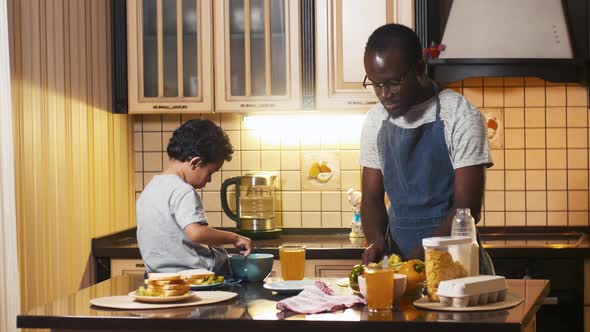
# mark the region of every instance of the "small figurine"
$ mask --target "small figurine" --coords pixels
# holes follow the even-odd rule
[[[360,191],[354,190],[352,188],[347,191],[348,199],[351,205],[354,212],[353,217],[351,223],[351,232],[349,235],[350,238],[363,238],[365,237],[363,232],[361,223],[360,210],[362,195]]]
[[[438,44],[438,45],[431,41],[431,45],[423,50],[423,53],[424,59],[431,59],[438,58],[440,52],[444,51],[446,47],[444,44]]]

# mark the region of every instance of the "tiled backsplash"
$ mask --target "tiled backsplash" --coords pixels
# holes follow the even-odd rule
[[[491,141],[494,166],[488,170],[484,205],[483,226],[577,226],[589,224],[589,125],[587,88],[576,85],[555,84],[534,78],[474,78],[455,84],[451,88],[461,93],[485,114],[496,119],[498,127]],[[187,119],[196,117],[208,118],[220,125],[227,133],[236,151],[232,160],[213,176],[212,182],[200,191],[210,224],[214,226],[233,227],[235,223],[221,212],[219,189],[223,180],[252,171],[264,170],[278,172],[276,199],[277,225],[287,228],[328,228],[349,227],[353,215],[345,193],[348,188],[360,189],[360,168],[357,163],[359,154],[358,133],[343,132],[335,136],[307,132],[299,137],[284,137],[273,140],[262,139],[258,132],[247,128],[241,114],[197,114],[193,115],[146,115],[134,117],[135,182],[137,195],[148,181],[165,167],[168,159],[165,150],[171,132]],[[309,150],[340,152],[340,191],[302,191],[301,174],[302,154]]]

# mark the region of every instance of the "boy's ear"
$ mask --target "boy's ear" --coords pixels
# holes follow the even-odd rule
[[[201,166],[202,163],[200,157],[193,157],[189,162],[191,169],[194,169]]]

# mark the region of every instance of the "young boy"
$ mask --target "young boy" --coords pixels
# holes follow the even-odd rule
[[[203,205],[195,189],[203,188],[211,179],[211,175],[220,169],[225,161],[230,161],[233,150],[228,137],[222,129],[209,120],[190,120],[174,131],[167,148],[167,152],[170,159],[168,168],[161,174],[155,176],[144,189],[136,204],[137,226],[137,238],[141,254],[148,272],[176,272],[187,269],[204,268],[212,271],[219,275],[227,274],[227,256],[224,250],[210,246],[233,244],[244,256],[251,252],[251,240],[235,233],[217,230],[208,226]]]

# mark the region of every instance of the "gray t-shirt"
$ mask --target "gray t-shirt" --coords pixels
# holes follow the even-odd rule
[[[184,228],[193,223],[208,224],[200,198],[194,188],[176,175],[155,175],[144,189],[136,203],[137,231],[137,239],[141,255],[148,272],[176,272],[187,269],[204,268],[215,272],[220,263],[216,253],[206,246],[192,243],[184,234]]]
[[[454,169],[476,165],[485,165],[489,167],[493,165],[489,150],[489,145],[485,123],[485,118],[476,107],[472,105],[461,95],[452,90],[444,89],[439,94],[441,108],[440,116],[445,126],[444,135],[450,159]],[[378,151],[377,136],[383,120],[387,119],[388,115],[382,104],[378,102],[367,114],[362,128],[359,163],[363,167],[382,169],[382,161]],[[424,102],[413,106],[405,116],[389,119],[394,125],[404,128],[415,128],[427,123],[435,121],[436,117],[436,99],[432,98]]]

